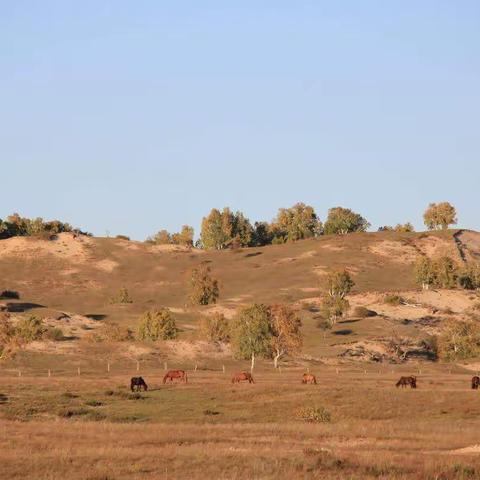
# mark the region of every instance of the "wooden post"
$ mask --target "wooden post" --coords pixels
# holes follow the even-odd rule
[[[364,373],[365,375],[367,372],[365,368]]]
[[[78,376],[79,375],[80,377],[81,373],[81,370],[79,366],[77,369]]]
[[[167,370],[168,366],[167,367],[167,362],[164,362],[164,370]]]
[[[18,377],[21,377],[21,370],[18,370]]]
[[[136,370],[139,371],[140,369],[140,364],[138,360],[137,359],[136,366]]]
[[[48,377],[51,377],[51,371],[52,370],[48,369]]]
[[[223,374],[227,373],[226,372],[225,365],[222,365]]]
[[[110,364],[111,363],[107,362],[107,372],[110,372]]]
[[[196,365],[195,363],[194,371],[196,372],[198,367],[197,363]]]
[[[337,367],[336,369],[336,373],[338,376],[339,372],[339,370]]]
[[[307,373],[310,373],[310,369],[308,365],[307,368]]]

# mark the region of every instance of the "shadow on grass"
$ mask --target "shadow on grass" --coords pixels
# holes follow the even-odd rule
[[[16,303],[8,303],[7,305],[7,309],[9,312],[13,312],[20,313],[36,308],[45,308],[45,306],[39,304],[27,302],[20,302]]]
[[[335,335],[339,335],[344,336],[349,335],[353,333],[353,330],[349,329],[341,329],[343,330],[339,330],[332,332]]]
[[[105,314],[87,314],[86,317],[93,320],[98,321],[105,319],[108,316]]]

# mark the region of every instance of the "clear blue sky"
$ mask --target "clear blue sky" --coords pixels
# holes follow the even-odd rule
[[[335,1],[270,0],[214,1],[25,0],[0,1],[0,218],[16,210],[23,215],[62,219],[99,235],[124,233],[140,240],[160,229],[178,230],[184,222],[197,227],[211,207],[241,209],[252,220],[272,220],[278,208],[302,201],[313,205],[323,220],[329,207],[341,205],[362,213],[374,226],[409,221],[421,228],[421,215],[428,202],[449,200],[459,209],[459,226],[480,229],[480,4],[479,0]]]

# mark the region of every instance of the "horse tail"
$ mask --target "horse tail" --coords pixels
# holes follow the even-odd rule
[[[402,384],[402,380],[401,379],[396,383],[396,387],[398,387]]]
[[[168,372],[163,378],[163,384],[165,384],[167,380],[168,376]]]
[[[186,373],[185,371],[184,376],[185,383],[188,383],[188,379],[187,372]]]

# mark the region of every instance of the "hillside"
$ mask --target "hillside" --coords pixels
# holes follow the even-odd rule
[[[200,315],[216,310],[231,318],[238,308],[255,302],[295,304],[301,312],[305,337],[304,359],[347,361],[339,354],[352,347],[355,354],[348,359],[371,359],[371,355],[355,355],[363,349],[383,352],[376,339],[394,334],[418,338],[439,328],[443,320],[452,316],[460,318],[477,298],[467,291],[420,291],[413,282],[413,264],[419,255],[434,257],[447,254],[459,263],[480,257],[480,234],[472,231],[450,231],[445,232],[413,233],[380,232],[351,234],[346,236],[328,236],[282,245],[221,251],[205,251],[173,246],[161,246],[110,238],[94,238],[63,233],[52,241],[23,237],[0,240],[0,288],[19,291],[22,299],[3,301],[14,316],[29,312],[42,316],[51,325],[60,326],[68,337],[66,341],[30,345],[24,353],[9,363],[26,362],[33,367],[39,362],[38,355],[69,355],[68,359],[104,356],[150,357],[187,359],[200,358],[229,358],[226,353],[198,341],[196,330]],[[134,344],[126,346],[84,343],[83,337],[106,321],[112,321],[135,329],[140,315],[149,308],[166,306],[175,314],[181,330],[179,341],[162,343],[157,346]],[[317,328],[319,287],[324,273],[331,267],[346,267],[352,275],[356,284],[350,299],[352,306],[365,306],[380,314],[376,317],[361,319],[348,318],[327,333]],[[221,294],[219,303],[213,307],[191,307],[187,305],[189,271],[202,262],[207,262],[220,282]],[[134,303],[123,305],[110,305],[109,300],[122,286],[128,289]],[[385,292],[396,292],[408,299],[408,305],[390,306],[383,302]]]

